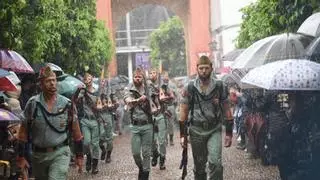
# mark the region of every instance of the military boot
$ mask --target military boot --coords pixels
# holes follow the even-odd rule
[[[173,135],[170,135],[170,145],[173,146],[174,144],[173,139]]]
[[[139,168],[138,180],[142,180],[143,176],[143,169],[144,168],[140,167]]]
[[[142,175],[142,179],[140,180],[148,180],[149,178],[149,171],[143,171]]]
[[[92,167],[92,163],[91,154],[87,154],[86,163],[86,171],[89,172],[90,171]]]
[[[92,162],[92,172],[91,173],[93,174],[97,174],[99,172],[98,167],[98,159],[93,159]]]
[[[165,170],[166,169],[165,162],[165,157],[161,156],[160,157],[160,163],[159,161],[160,170]]]
[[[107,151],[107,156],[105,161],[106,163],[110,163],[111,161],[111,152],[113,151]]]
[[[100,159],[103,160],[105,160],[106,153],[106,149],[105,146],[104,146],[102,141],[100,141],[99,144],[99,146],[101,150],[101,155]]]
[[[159,154],[157,150],[153,152],[152,161],[152,163],[151,163],[153,167],[157,165],[158,161]]]

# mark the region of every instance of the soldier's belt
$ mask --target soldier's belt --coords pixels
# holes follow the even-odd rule
[[[36,152],[46,153],[47,152],[52,152],[62,147],[67,146],[68,146],[68,140],[67,140],[62,143],[56,146],[47,148],[44,148],[33,145],[33,151]]]
[[[131,121],[132,125],[142,126],[143,125],[151,124],[151,122],[147,121],[143,120],[145,121],[137,120],[133,120]]]
[[[202,127],[204,129],[211,129],[215,127],[218,123],[218,121],[208,122],[204,121],[206,122],[195,121],[192,121],[191,124],[193,126]]]

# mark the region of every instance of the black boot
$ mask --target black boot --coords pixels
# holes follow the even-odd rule
[[[104,146],[102,141],[100,141],[99,144],[99,146],[101,150],[101,155],[100,159],[103,160],[105,160],[106,153],[106,149],[105,146]]]
[[[141,180],[148,180],[149,178],[149,171],[143,171],[142,178]]]
[[[86,163],[86,171],[89,172],[90,171],[92,167],[92,163],[91,154],[87,154]]]
[[[111,152],[113,151],[109,151],[108,150],[107,155],[105,162],[107,163],[110,163],[111,161]]]
[[[160,155],[160,160],[159,167],[160,165],[160,170],[165,170],[166,169],[165,164],[165,157],[161,156]]]
[[[174,144],[173,139],[173,135],[170,135],[170,145],[173,146]]]
[[[143,176],[143,168],[141,168],[143,167],[139,168],[138,180],[142,180]]]
[[[98,159],[93,159],[92,162],[92,172],[91,173],[93,174],[97,174],[99,172],[98,167]]]
[[[159,154],[157,150],[153,152],[152,161],[152,163],[151,163],[153,167],[157,165],[158,161]]]

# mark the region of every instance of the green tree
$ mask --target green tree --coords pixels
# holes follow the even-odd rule
[[[240,33],[236,40],[236,46],[239,48],[246,48],[256,41],[269,36],[279,34],[285,32],[296,32],[299,27],[307,17],[309,17],[312,13],[320,11],[320,0],[258,0],[258,1],[249,5],[245,7],[241,10],[243,14],[243,21],[241,25]]]
[[[160,24],[159,28],[151,33],[150,38],[150,42],[149,42],[151,50],[151,54],[150,55],[153,66],[159,66],[159,62],[163,62],[162,63],[163,70],[169,71],[170,76],[183,76],[187,74],[186,69],[186,60],[185,43],[183,27],[181,20],[176,16],[174,16],[167,21]]]
[[[82,71],[87,65],[94,74],[98,75],[102,67],[106,61],[110,60],[114,51],[112,45],[108,32],[103,23],[96,19],[96,1],[70,0],[18,0],[13,3],[9,0],[1,0],[0,5],[0,23],[7,22],[6,26],[0,26],[0,43],[2,48],[9,48],[15,50],[21,54],[27,59],[29,63],[34,64],[45,62],[52,62],[58,65],[66,71],[70,73]]]
[[[21,38],[21,34],[22,29],[21,25],[23,21],[23,19],[21,15],[22,10],[26,7],[26,3],[25,0],[7,1],[9,0],[1,0],[0,3],[0,48],[3,49],[5,48],[10,49],[17,47],[21,47],[22,43]]]

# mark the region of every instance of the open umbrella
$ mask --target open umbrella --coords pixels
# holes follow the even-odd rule
[[[320,12],[314,14],[309,17],[302,23],[297,32],[300,33],[308,35],[315,37],[316,37],[320,36]]]
[[[0,67],[4,69],[13,71],[17,73],[34,73],[33,69],[32,68],[29,64],[21,55],[14,51],[10,50],[0,50]]]
[[[233,50],[226,54],[222,56],[221,60],[224,61],[233,61],[246,49],[237,49]]]
[[[3,77],[10,75],[10,72],[1,68],[0,69],[0,78]]]
[[[16,91],[18,90],[15,84],[10,78],[6,77],[2,77],[1,79],[0,77],[0,91]]]
[[[307,59],[311,59],[309,60],[314,61],[320,63],[320,37],[319,37],[315,39],[314,39],[311,44],[307,47],[306,51],[306,55]]]
[[[35,73],[39,73],[40,69],[45,66],[49,66],[53,72],[54,71],[56,73],[57,77],[63,75],[64,73],[64,72],[61,67],[60,67],[57,65],[53,63],[43,63],[34,65],[33,66]]]
[[[305,48],[309,45],[313,38],[305,35],[289,33],[283,33],[285,34],[276,35],[265,38],[256,42],[249,47],[236,58],[234,63],[231,66],[232,69],[249,69],[253,68],[272,62],[287,59],[300,59],[305,57]]]
[[[65,96],[69,98],[71,98],[74,93],[75,93],[77,89],[81,84],[81,86],[85,86],[80,80],[68,74],[65,74],[61,76],[57,77],[58,83],[57,82],[58,93]]]
[[[289,59],[287,60],[279,61],[271,63],[255,68],[251,70],[245,75],[241,81],[242,83],[262,88],[269,90],[301,90],[320,91],[320,64],[308,60],[302,59]]]
[[[0,122],[9,121],[20,121],[20,118],[15,115],[12,113],[4,109],[0,108]]]
[[[5,77],[9,79],[16,85],[19,84],[21,82],[19,78],[18,77],[15,72],[11,71],[10,71],[8,76]]]

